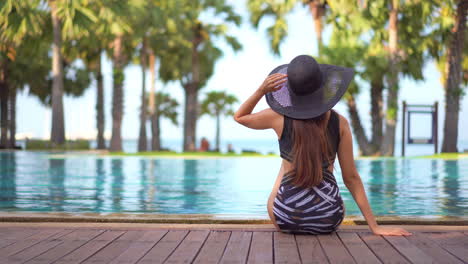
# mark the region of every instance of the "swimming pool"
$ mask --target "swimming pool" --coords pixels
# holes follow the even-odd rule
[[[268,217],[266,203],[280,167],[280,158],[234,158],[200,159],[162,158],[153,159],[146,157],[102,157],[94,155],[59,155],[42,152],[0,152],[0,211],[9,212],[27,211],[29,212],[112,213],[199,214],[237,214]],[[369,160],[363,159],[356,162],[373,210],[376,215],[419,216],[466,216],[468,212],[468,159],[452,160],[424,159],[387,159]],[[347,216],[360,215],[360,211],[343,183],[338,164],[335,172],[346,208]]]

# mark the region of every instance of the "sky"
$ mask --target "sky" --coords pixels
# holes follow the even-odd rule
[[[291,61],[295,56],[303,54],[317,55],[317,48],[313,22],[309,9],[299,4],[287,18],[290,33],[280,47],[281,56],[277,56],[272,53],[265,29],[271,24],[272,19],[263,19],[257,31],[249,22],[246,0],[229,1],[244,20],[239,28],[230,27],[230,31],[243,46],[242,50],[235,53],[224,43],[219,40],[219,46],[223,49],[224,55],[216,64],[214,74],[203,89],[199,93],[199,101],[203,100],[206,92],[213,91],[225,91],[236,96],[240,100],[235,109],[255,91],[274,67]],[[433,62],[428,62],[424,68],[424,81],[415,81],[401,77],[399,94],[400,110],[398,117],[397,134],[399,140],[401,132],[401,104],[403,100],[412,104],[432,104],[439,101],[439,136],[443,131],[444,109],[444,95],[439,73]],[[67,138],[94,138],[96,134],[96,86],[94,82],[80,98],[64,97],[65,127]],[[37,98],[28,95],[27,90],[18,95],[17,104],[17,135],[38,138],[49,138],[51,125],[51,110],[43,106]],[[142,80],[140,67],[131,64],[125,70],[124,97],[124,116],[122,124],[122,138],[127,139],[137,139],[139,131],[139,112]],[[181,139],[183,132],[183,114],[184,96],[183,89],[177,81],[166,84],[156,81],[156,90],[168,92],[179,101],[179,127],[174,126],[167,120],[162,121],[161,135],[163,139]],[[221,120],[221,136],[225,139],[254,139],[275,138],[274,130],[252,130],[239,125],[230,116]],[[109,137],[112,125],[111,114],[112,81],[111,62],[104,57],[103,67],[105,94],[105,135]],[[370,98],[368,85],[363,85],[361,94],[356,99],[361,118],[366,130],[370,131]],[[215,118],[205,116],[199,119],[197,126],[197,138],[205,137],[215,139]],[[462,98],[459,125],[459,141],[468,141],[468,96]],[[416,125],[412,125],[415,129],[412,133],[417,136],[428,135],[429,119],[422,117]],[[342,101],[334,107],[338,112],[348,117],[346,107]],[[257,112],[268,107],[263,97],[253,111]],[[324,29],[324,40],[331,34],[329,28]],[[147,74],[147,87],[149,87],[149,74]]]

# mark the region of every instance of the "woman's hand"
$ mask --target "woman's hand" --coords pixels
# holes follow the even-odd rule
[[[376,235],[398,236],[408,236],[413,234],[409,232],[402,228],[394,227],[389,227],[377,226],[372,229],[372,232]]]
[[[280,89],[282,86],[287,80],[287,74],[276,73],[271,75],[267,77],[259,88],[259,91],[263,94],[276,91]]]

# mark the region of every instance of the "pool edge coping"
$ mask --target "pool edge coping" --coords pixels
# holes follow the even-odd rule
[[[110,214],[106,215],[102,214],[84,213],[68,213],[56,212],[48,213],[14,212],[0,212],[0,222],[56,222],[79,223],[153,223],[176,224],[272,224],[271,219],[250,215],[236,215],[220,214],[216,215],[204,214]],[[418,217],[394,216],[375,216],[376,220],[379,224],[386,225],[435,225],[458,226],[468,226],[468,217],[463,217],[433,216],[429,217],[425,216]],[[348,216],[343,220],[342,225],[367,225],[366,221],[361,217],[353,216]]]

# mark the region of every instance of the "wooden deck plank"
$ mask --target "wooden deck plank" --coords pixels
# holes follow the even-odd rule
[[[231,232],[227,231],[211,231],[207,240],[200,251],[194,262],[196,264],[214,263],[218,263],[221,258],[223,254],[231,234]]]
[[[38,243],[16,254],[10,256],[1,262],[3,263],[23,263],[49,250],[60,244],[63,241],[55,240],[46,240]]]
[[[3,248],[14,243],[18,242],[18,241],[30,236],[39,232],[41,230],[28,228],[26,229],[20,229],[14,228],[16,229],[8,228],[3,228],[0,232],[0,248]]]
[[[247,264],[261,263],[273,263],[273,232],[253,232],[252,240],[250,249],[248,255],[248,259]]]
[[[142,237],[138,238],[135,242],[131,243],[129,247],[109,263],[135,263],[141,258],[161,239],[168,231],[164,230],[158,230],[156,231],[146,231]]]
[[[57,236],[63,235],[64,230],[62,229],[44,229],[39,232],[32,235],[24,239],[0,249],[0,259],[13,255],[40,242],[48,238],[54,237],[54,235],[59,235]],[[71,232],[71,230],[68,231]]]
[[[226,247],[223,255],[219,263],[245,263],[247,259],[248,254],[251,243],[253,233],[251,232],[232,231],[230,238]]]
[[[355,263],[353,258],[347,250],[336,234],[337,233],[333,233],[329,235],[317,235],[318,239],[324,251],[328,258],[331,263]]]
[[[36,229],[28,228],[22,229],[14,228],[9,228],[2,230],[3,231],[0,235],[3,241],[5,239],[17,240],[24,239],[35,234],[39,233],[42,230],[40,229]]]
[[[12,244],[16,242],[17,242],[17,240],[7,239],[4,239],[0,240],[0,249]]]
[[[424,233],[429,237],[436,242],[443,248],[460,259],[464,262],[468,263],[468,237],[463,234],[464,233],[458,232],[447,232],[443,233]]]
[[[170,256],[165,263],[192,263],[194,259],[204,243],[208,236],[210,231],[206,230],[202,231],[195,230],[197,231],[191,231],[184,239],[181,243]]]
[[[463,262],[449,253],[445,250],[441,248],[438,244],[427,237],[422,233],[414,232],[412,236],[408,236],[407,238],[412,244],[416,246],[434,259],[436,263],[458,264],[462,264]]]
[[[346,232],[337,232],[338,235],[342,242],[346,247],[353,257],[357,263],[382,263],[367,246],[356,233]]]
[[[165,230],[160,227],[156,229],[113,226],[109,229],[97,226],[89,228],[76,224],[77,228],[65,226],[59,228],[54,226],[36,227],[0,227],[0,263],[53,263],[81,263],[85,262],[102,263],[178,263],[182,262],[189,263],[234,263],[329,263],[344,263],[354,261],[360,263],[395,263],[468,263],[468,238],[466,229],[446,229],[425,227],[408,237],[389,237],[376,236],[363,229],[340,231],[333,235],[314,236],[310,235],[291,235],[264,229],[252,232],[238,229],[189,228],[169,228]],[[190,233],[206,234],[197,242],[190,242]],[[171,241],[169,234],[179,232],[179,238]],[[347,253],[351,257],[344,259]],[[161,242],[166,238],[167,243]]]
[[[317,236],[301,234],[297,234],[295,237],[299,251],[301,260],[303,264],[314,264],[329,263],[328,259],[325,254],[318,240]]]
[[[144,256],[144,257],[140,259],[137,263],[151,264],[154,263],[163,263],[167,258],[181,242],[188,233],[188,230],[171,230],[148,252]]]
[[[419,264],[425,264],[436,263],[433,258],[426,254],[420,249],[411,243],[406,237],[402,236],[383,236],[388,241],[403,255],[412,263]]]
[[[107,263],[115,258],[125,250],[129,247],[132,242],[140,237],[144,234],[144,231],[135,231],[131,230],[133,231],[128,231],[121,236],[114,240],[103,248],[87,259],[83,263]]]
[[[392,245],[381,236],[374,235],[368,232],[358,233],[361,238],[372,251],[379,259],[383,263],[387,263],[392,264],[397,263],[401,264],[402,263],[410,263],[395,249],[394,249]]]
[[[108,230],[82,245],[78,249],[74,250],[62,257],[53,264],[63,264],[80,263],[94,254],[117,238],[125,233],[125,231],[120,231]]]
[[[61,243],[44,253],[26,262],[26,263],[31,264],[44,264],[51,263],[55,261],[76,249],[95,237],[96,237],[104,232],[104,230],[76,230],[58,239]]]
[[[282,233],[283,232],[273,232],[274,252],[274,263],[301,263],[301,261],[298,250],[296,242],[294,235]]]

